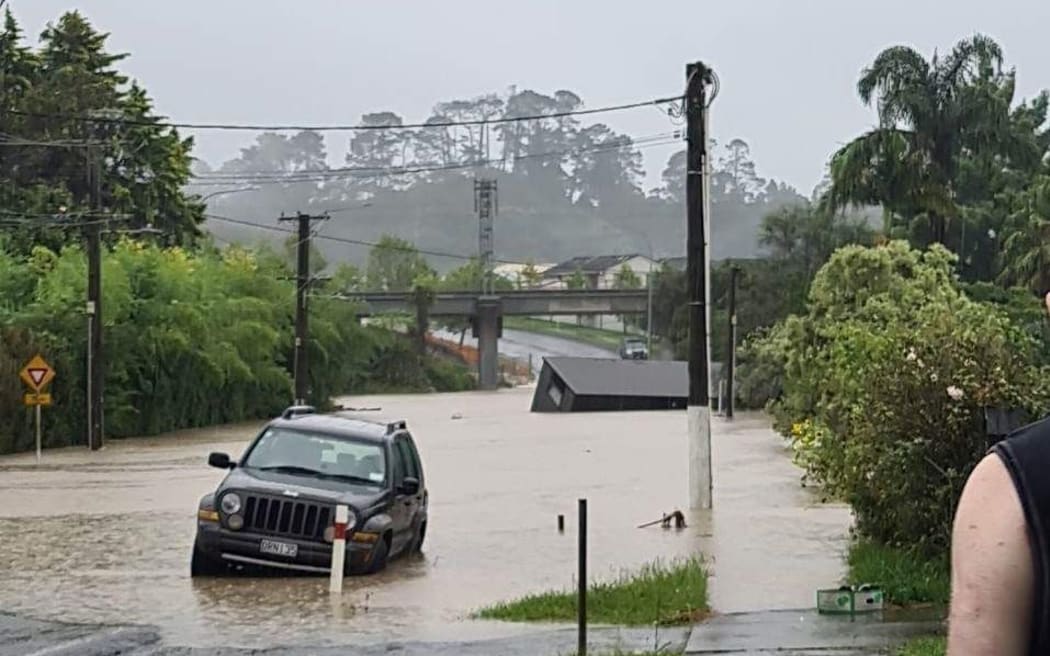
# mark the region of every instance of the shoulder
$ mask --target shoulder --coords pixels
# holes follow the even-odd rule
[[[1004,450],[997,449],[979,463],[966,482],[956,511],[952,534],[952,590],[948,654],[961,655],[988,653],[1011,654],[1027,653],[1034,597],[1034,568],[1024,508],[1013,477],[1003,457]]]

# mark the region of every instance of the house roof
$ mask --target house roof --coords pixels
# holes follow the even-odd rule
[[[637,254],[624,254],[620,255],[578,256],[558,264],[546,270],[543,274],[548,277],[571,276],[578,270],[586,274],[599,274],[620,266],[633,259],[644,256]]]
[[[681,361],[629,360],[571,357],[550,357],[544,359],[554,371],[577,396],[604,395],[642,397],[688,397],[688,364]]]

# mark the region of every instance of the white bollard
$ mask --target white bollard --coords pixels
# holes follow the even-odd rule
[[[342,586],[344,575],[345,547],[346,533],[349,512],[348,505],[336,505],[332,551],[330,581],[330,592],[340,594],[342,590]]]

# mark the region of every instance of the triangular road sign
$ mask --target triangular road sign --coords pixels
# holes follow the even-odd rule
[[[26,385],[36,392],[40,392],[55,378],[55,372],[47,362],[38,354],[31,359],[20,372],[20,377]]]
[[[48,370],[41,368],[28,368],[27,371],[31,379],[32,379],[36,386],[40,386]]]

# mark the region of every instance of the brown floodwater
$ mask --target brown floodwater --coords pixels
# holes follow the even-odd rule
[[[261,423],[184,432],[153,438],[109,442],[99,453],[80,448],[46,451],[40,465],[31,453],[0,459],[0,609],[32,617],[73,621],[156,625],[171,645],[212,646],[483,639],[532,630],[528,627],[468,619],[477,607],[532,592],[573,586],[576,567],[576,506],[582,496],[589,502],[589,570],[593,579],[606,579],[655,559],[703,554],[711,565],[711,601],[717,612],[813,607],[815,588],[839,583],[850,515],[844,506],[821,504],[801,487],[783,443],[759,415],[741,415],[731,424],[714,419],[714,512],[688,512],[685,412],[530,414],[531,389],[485,393],[354,398],[347,405],[382,407],[384,416],[406,417],[423,457],[432,505],[424,557],[394,562],[379,576],[347,578],[343,596],[332,599],[324,577],[190,579],[189,564],[198,498],[212,490],[224,473],[205,465],[206,454],[219,449],[238,456]],[[688,527],[682,531],[635,527],[678,508],[686,512]],[[557,514],[566,515],[566,532],[557,533]]]

